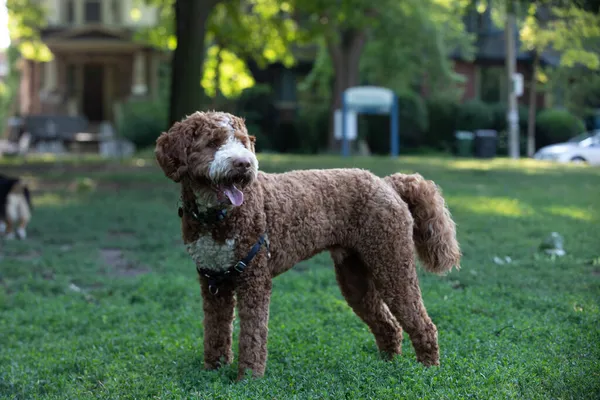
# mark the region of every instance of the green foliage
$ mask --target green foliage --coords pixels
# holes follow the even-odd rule
[[[11,40],[18,48],[21,54],[24,58],[42,62],[51,60],[53,56],[45,44],[43,44],[40,38],[40,29],[46,25],[46,10],[44,5],[40,2],[35,0],[7,0],[6,5],[8,13],[9,31]]]
[[[525,50],[541,53],[550,49],[560,55],[560,64],[558,70],[544,71],[540,69],[537,73],[537,80],[549,87],[561,86],[566,99],[565,105],[574,112],[578,114],[586,112],[589,106],[588,99],[599,96],[598,86],[588,85],[600,69],[600,15],[596,12],[591,11],[586,1],[556,2],[550,7],[552,18],[548,21],[540,21],[537,2],[532,2],[527,11],[527,15],[520,30],[520,38]],[[585,75],[591,75],[588,79]]]
[[[497,130],[499,132],[507,130],[507,107],[506,103],[501,102],[499,103],[489,104],[493,115],[493,121],[491,129]],[[519,128],[522,135],[526,135],[528,123],[529,115],[527,106],[520,104],[518,106],[519,124]]]
[[[478,100],[469,100],[461,105],[458,112],[456,128],[459,130],[474,131],[480,129],[493,129],[494,123],[494,114],[490,105]]]
[[[20,75],[17,64],[20,54],[17,46],[11,45],[6,50],[6,55],[9,71],[3,82],[0,82],[0,126],[5,127],[7,126],[7,119],[16,113],[15,107],[15,103],[19,88]]]
[[[441,367],[425,368],[417,362],[408,334],[404,335],[402,355],[389,362],[381,361],[371,333],[345,302],[336,283],[330,257],[324,253],[298,265],[274,280],[269,322],[268,365],[265,378],[235,383],[240,319],[234,320],[234,365],[210,372],[203,369],[202,302],[194,266],[181,244],[180,220],[177,216],[178,191],[155,165],[140,167],[137,158],[120,164],[68,162],[8,166],[0,159],[1,172],[57,183],[34,197],[36,209],[27,241],[2,242],[0,297],[0,397],[10,399],[86,399],[90,398],[173,399],[463,399],[597,399],[600,394],[600,358],[598,250],[597,231],[600,218],[596,188],[600,173],[597,168],[554,166],[529,160],[514,163],[501,160],[481,162],[423,157],[373,158],[264,156],[260,158],[261,169],[271,172],[324,167],[354,167],[368,169],[381,176],[396,172],[418,173],[440,185],[453,216],[464,255],[461,270],[440,277],[418,270],[425,305],[439,332]],[[540,242],[554,230],[564,236],[567,255],[554,260],[537,252]],[[95,192],[65,193],[64,189],[84,176],[96,182]],[[510,256],[513,262],[499,266],[492,259]],[[107,248],[112,257],[102,257]]]
[[[454,72],[449,56],[452,51],[460,51],[467,60],[473,55],[474,50],[473,41],[474,37],[465,31],[462,17],[469,1],[453,1],[428,0],[422,1],[393,2],[380,13],[372,31],[361,61],[361,73],[366,81],[401,92],[413,90],[415,82],[426,80],[428,87],[435,92],[449,89],[454,83],[462,82],[462,77]]]
[[[167,123],[167,108],[162,102],[144,101],[136,101],[132,100],[122,104],[120,114],[116,125],[119,135],[133,142],[139,150],[154,145],[156,140],[159,135],[168,128]]]
[[[600,108],[600,70],[593,71],[589,70],[583,70],[579,68],[573,69],[563,68],[550,74],[552,82],[549,86],[550,90],[558,91],[565,107],[574,114],[580,117],[584,117],[589,114]]]
[[[568,111],[561,109],[549,109],[541,111],[537,116],[536,121],[536,142],[538,147],[565,141],[575,136],[584,132],[585,128],[583,121]]]
[[[313,69],[302,84],[303,89],[319,93],[324,100],[331,95],[331,81],[335,74],[331,58],[331,47],[340,46],[342,33],[355,30],[367,29],[369,33],[367,42],[360,60],[360,68],[361,82],[388,87],[397,92],[415,91],[415,83],[426,79],[430,88],[438,92],[449,89],[453,83],[459,82],[463,79],[454,72],[448,56],[453,50],[460,50],[468,59],[473,53],[472,36],[465,32],[462,17],[468,1],[452,1],[434,0],[401,2],[389,1],[374,7],[373,2],[362,0],[347,0],[340,2],[326,2],[316,0],[297,2],[298,10],[308,16],[302,20],[302,28],[317,35],[318,52]]]
[[[280,62],[289,67],[295,62],[291,49],[291,44],[297,41],[297,27],[293,19],[289,18],[290,4],[276,0],[244,0],[240,2],[232,1],[214,1],[215,5],[207,21],[206,42],[207,50],[201,77],[199,77],[200,86],[210,98],[222,96],[229,98],[236,98],[246,89],[252,87],[255,83],[247,65],[247,61],[252,61],[263,67],[270,63]],[[173,7],[174,0],[143,0],[147,3],[158,7],[159,23],[156,27],[141,30],[136,36],[138,40],[169,50],[175,49],[177,45]]]
[[[303,105],[298,111],[294,123],[294,130],[297,136],[298,149],[298,153],[304,153],[313,154],[318,153],[326,149],[327,145],[329,115],[329,103],[312,103]],[[280,131],[278,135],[287,135],[286,131]]]
[[[439,149],[448,150],[452,147],[454,140],[454,136],[456,129],[457,117],[460,105],[454,98],[437,96],[426,99],[429,121],[429,128],[427,132],[424,136],[424,142],[427,146]]]

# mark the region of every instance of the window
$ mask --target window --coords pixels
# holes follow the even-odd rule
[[[481,67],[480,96],[480,100],[487,102],[499,102],[506,98],[506,84],[505,69],[502,67]]]
[[[69,24],[73,24],[75,21],[75,7],[74,0],[67,0],[64,5],[64,21]]]
[[[278,82],[276,82],[276,89],[279,101],[289,102],[293,102],[297,100],[296,91],[296,77],[294,73],[288,69],[283,69]]]
[[[97,23],[102,21],[101,14],[101,0],[86,0],[84,8],[84,21],[88,23]]]

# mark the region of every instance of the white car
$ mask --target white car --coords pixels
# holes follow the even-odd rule
[[[574,137],[566,142],[551,145],[541,148],[534,154],[534,158],[540,160],[548,160],[560,162],[571,162],[586,163],[592,165],[600,165],[600,129],[595,131],[587,132]]]

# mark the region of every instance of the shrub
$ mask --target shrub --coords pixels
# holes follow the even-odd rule
[[[581,133],[585,130],[585,125],[581,120],[567,110],[559,109],[548,109],[542,111],[537,115],[536,122],[536,144],[538,148],[548,145],[565,141]]]
[[[141,100],[132,100],[121,104],[119,115],[117,117],[116,128],[121,137],[129,140],[135,144],[138,150],[154,145],[157,138],[160,134],[168,128],[167,106],[156,102]]]
[[[470,100],[461,105],[458,111],[456,127],[457,130],[475,131],[481,129],[493,129],[494,121],[494,113],[491,106],[479,100]]]
[[[507,105],[504,103],[495,103],[490,105],[492,112],[493,116],[493,120],[492,129],[501,132],[507,129]],[[519,121],[519,128],[521,133],[526,135],[527,129],[528,119],[529,121],[528,107],[524,105],[518,105]]]
[[[424,134],[428,128],[428,111],[424,101],[421,97],[413,93],[398,94],[400,148],[414,148],[424,145]],[[369,115],[364,117],[367,131],[365,137],[369,146],[371,151],[376,154],[389,154],[390,150],[390,121],[388,116],[373,115]]]
[[[294,122],[293,134],[297,143],[295,151],[302,153],[317,153],[327,148],[329,131],[329,103],[312,104],[301,107],[297,112]],[[291,137],[292,132],[286,134]]]
[[[424,145],[438,149],[449,150],[452,146],[456,129],[457,116],[459,105],[455,100],[441,97],[427,99],[426,104],[428,112],[429,122],[428,124],[429,128],[423,138]]]

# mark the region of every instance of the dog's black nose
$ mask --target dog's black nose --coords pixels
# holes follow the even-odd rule
[[[233,164],[234,168],[239,169],[246,169],[250,168],[251,164],[251,163],[249,160],[245,159],[238,159],[233,162]]]

